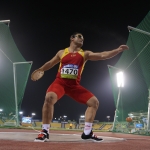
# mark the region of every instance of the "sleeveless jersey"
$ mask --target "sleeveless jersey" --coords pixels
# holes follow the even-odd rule
[[[56,77],[59,78],[66,79],[63,81],[68,81],[68,79],[70,84],[71,82],[70,83],[71,79],[73,82],[71,83],[75,83],[79,84],[81,77],[82,72],[85,64],[84,57],[84,52],[81,48],[78,52],[74,53],[70,53],[67,47],[64,51],[60,61],[60,63],[57,75]]]

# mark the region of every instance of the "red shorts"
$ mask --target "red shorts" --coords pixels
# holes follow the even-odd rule
[[[70,80],[73,80],[71,79],[66,79],[56,78],[54,82],[51,84],[47,90],[47,92],[52,92],[56,93],[56,94],[58,98],[58,100],[65,94],[72,98],[78,102],[85,104],[86,104],[86,103],[90,98],[94,96],[92,93],[80,85],[78,84],[70,84]],[[68,85],[66,81],[69,81],[69,83]]]

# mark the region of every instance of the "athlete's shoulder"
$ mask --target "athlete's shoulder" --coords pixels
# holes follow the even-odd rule
[[[89,55],[88,54],[92,53],[92,51],[88,50],[84,50],[85,55]]]
[[[55,57],[56,57],[60,59],[61,55],[62,55],[64,50],[60,50],[56,53]]]
[[[84,55],[85,61],[88,60],[88,57],[91,52],[92,54],[92,51],[88,50],[84,50]]]
[[[62,57],[62,56],[66,55],[68,52],[67,48],[64,48],[66,49],[59,50],[57,54],[61,59]]]
[[[68,51],[68,48],[65,48],[60,50],[59,49],[58,53],[63,53],[64,51]]]
[[[60,54],[58,53],[63,53],[65,49],[61,49],[63,50],[60,50],[56,53]]]
[[[93,52],[91,50],[84,50],[85,53]]]

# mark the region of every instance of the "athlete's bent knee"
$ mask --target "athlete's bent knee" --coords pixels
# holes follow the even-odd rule
[[[94,99],[93,100],[93,108],[94,106],[97,110],[99,106],[99,102],[97,98],[96,98]]]
[[[88,106],[91,107],[95,107],[93,108],[98,109],[99,105],[99,102],[97,98],[95,97],[93,97],[89,99],[87,103]]]
[[[57,101],[57,95],[53,92],[48,92],[45,97],[45,102],[43,103],[50,104],[55,104]]]

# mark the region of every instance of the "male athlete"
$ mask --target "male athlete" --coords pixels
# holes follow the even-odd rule
[[[34,71],[40,70],[38,71],[47,71],[60,62],[59,68],[58,71],[56,78],[53,83],[49,86],[47,90],[43,107],[42,112],[42,130],[38,136],[34,141],[37,142],[44,142],[48,140],[49,138],[49,131],[50,123],[53,117],[54,109],[54,104],[65,94],[69,96],[76,101],[83,104],[87,105],[87,109],[85,113],[85,124],[84,131],[80,137],[84,140],[92,140],[97,142],[101,142],[103,139],[99,138],[95,135],[93,134],[92,129],[92,124],[94,120],[96,113],[97,110],[99,106],[99,102],[97,98],[89,91],[80,85],[80,81],[82,72],[84,68],[85,63],[89,60],[94,61],[103,60],[111,58],[123,51],[128,49],[128,45],[122,45],[120,46],[116,49],[110,51],[100,52],[99,53],[86,50],[86,51],[81,49],[84,39],[82,34],[80,33],[74,33],[70,38],[70,45],[69,47],[59,51],[57,53],[51,60],[47,62],[40,68]],[[36,79],[35,78],[31,76],[32,81],[36,81]]]

